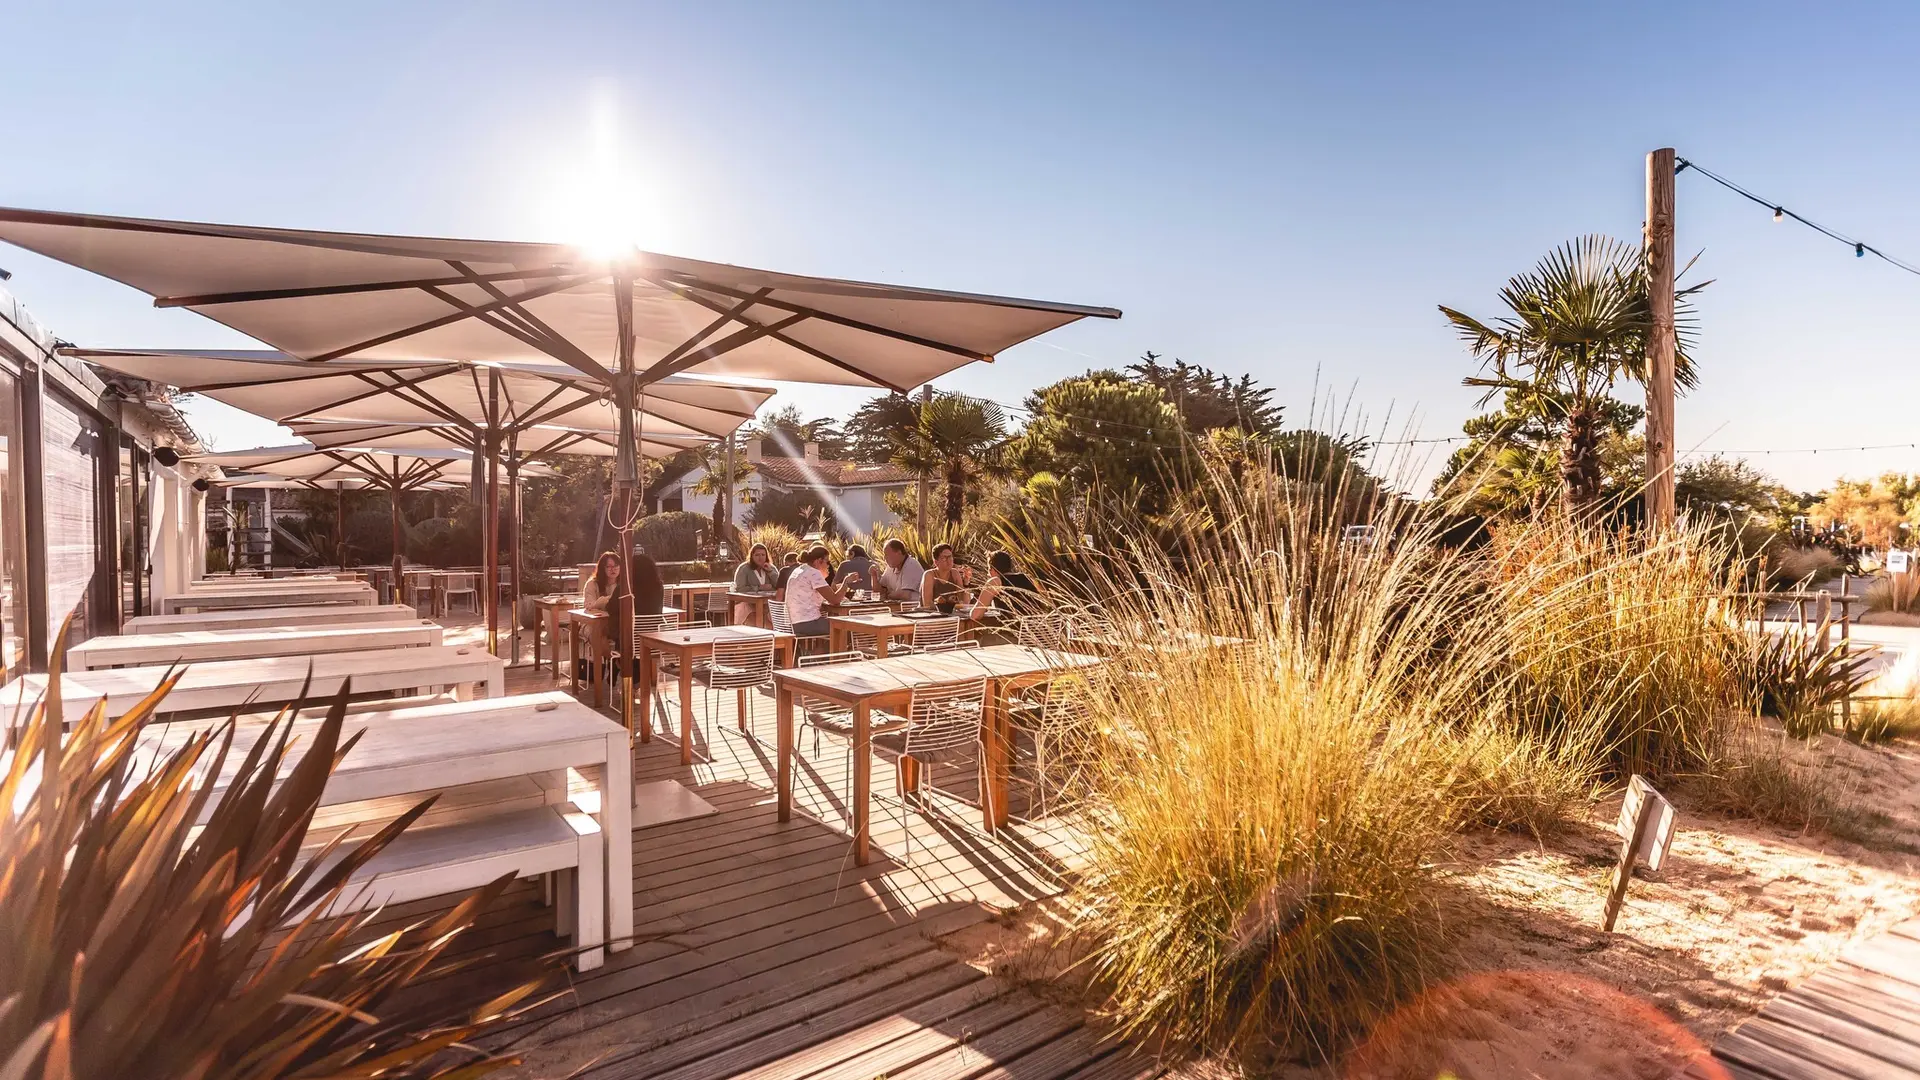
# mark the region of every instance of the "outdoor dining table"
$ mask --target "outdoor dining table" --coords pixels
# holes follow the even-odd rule
[[[777,755],[777,817],[783,822],[791,819],[796,693],[845,705],[853,711],[853,759],[852,825],[855,861],[864,865],[870,858],[871,710],[886,706],[904,712],[915,688],[981,677],[988,679],[986,705],[982,715],[983,775],[981,782],[983,822],[990,831],[1006,824],[1011,733],[1003,700],[1011,690],[1044,682],[1060,671],[1097,666],[1105,661],[1090,655],[1042,650],[1017,644],[890,657],[886,659],[776,671],[778,732]]]
[[[81,671],[114,667],[330,653],[443,645],[442,626],[422,620],[403,626],[367,626],[323,628],[286,628],[188,631],[96,637],[69,648],[66,660],[69,671]]]
[[[561,615],[567,609],[580,606],[581,600],[579,595],[556,594],[531,598],[535,613],[535,625],[533,629],[533,667],[537,673],[542,665],[541,655],[543,630],[550,647],[553,678],[559,678],[561,653],[559,642],[561,634]]]
[[[875,614],[857,615],[832,615],[828,616],[830,645],[830,650],[837,653],[851,649],[851,639],[854,633],[869,634],[873,636],[876,659],[888,657],[892,640],[910,638],[916,625],[927,620],[923,618],[907,617],[897,613]]]
[[[767,603],[773,598],[774,593],[757,591],[743,592],[728,590],[729,618],[733,606],[744,603],[752,606],[746,625],[767,627],[771,625]]]
[[[264,582],[191,588],[185,593],[161,598],[162,614],[178,614],[197,611],[276,606],[347,605],[374,606],[374,591],[366,584],[355,581],[346,582],[328,579],[297,579],[286,582]]]
[[[587,655],[596,658],[606,657],[611,650],[612,617],[606,611],[594,612],[579,607],[566,610],[565,615],[568,632],[569,690],[577,694],[580,686],[579,674],[582,642],[588,643]],[[589,675],[593,685],[593,703],[596,708],[605,706],[604,682]],[[680,609],[663,606],[662,614],[681,614]]]
[[[370,712],[348,716],[341,733],[342,745],[357,732],[360,737],[333,768],[319,802],[326,807],[388,797],[429,793],[460,785],[528,777],[545,786],[567,770],[598,770],[594,795],[582,791],[574,797],[599,822],[606,844],[608,949],[619,952],[631,946],[634,924],[632,876],[632,757],[627,731],[558,692],[536,694]],[[138,752],[152,758],[191,733],[193,725],[150,725],[141,732]],[[243,764],[244,753],[228,754],[207,805],[212,807]],[[235,746],[246,747],[265,721],[243,722]],[[319,720],[295,722],[296,737],[316,729]],[[293,769],[300,755],[288,754],[280,769],[283,778]],[[558,802],[568,795],[563,781],[547,798]]]
[[[728,581],[694,581],[669,584],[663,586],[664,596],[667,603],[679,608],[684,612],[694,612],[700,606],[695,603],[696,595],[709,595],[720,591],[731,592],[732,582]]]
[[[441,646],[215,661],[187,665],[162,707],[168,712],[244,707],[265,708],[296,700],[305,686],[309,703],[331,697],[350,682],[353,693],[412,691],[422,688],[451,687],[462,696],[472,684],[485,684],[488,698],[504,694],[504,661],[477,647]],[[124,715],[159,687],[172,668],[171,664],[63,673],[59,697],[69,723],[104,698],[108,717]],[[48,692],[48,675],[31,673],[0,688],[0,723],[23,714]]]
[[[423,620],[410,605],[390,604],[366,606],[337,605],[290,607],[265,607],[182,615],[137,616],[126,620],[122,629],[128,634],[199,630],[233,630],[250,628],[414,625]]]
[[[692,675],[695,660],[712,657],[715,643],[773,639],[777,664],[784,667],[794,664],[794,635],[763,628],[735,625],[719,626],[695,625],[677,629],[637,634],[639,684],[636,694],[642,715],[650,719],[640,727],[640,740],[646,743],[651,737],[650,706],[657,682],[657,663],[663,657],[672,657],[678,664],[681,748],[681,765],[693,764],[692,717]],[[739,718],[741,730],[747,730],[743,711]]]

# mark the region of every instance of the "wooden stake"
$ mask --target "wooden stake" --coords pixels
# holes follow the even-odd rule
[[[1646,505],[1649,524],[1658,528],[1672,525],[1675,512],[1674,442],[1676,337],[1674,320],[1675,292],[1674,225],[1675,211],[1675,150],[1664,147],[1647,154],[1645,244],[1647,285],[1652,327],[1646,341]]]

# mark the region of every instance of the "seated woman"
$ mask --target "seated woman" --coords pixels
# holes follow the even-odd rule
[[[732,591],[741,594],[769,594],[773,592],[775,572],[769,550],[764,543],[755,543],[749,552],[749,559],[739,565],[733,579]],[[755,605],[744,601],[735,604],[732,621],[736,624],[749,623]]]
[[[1011,555],[1003,550],[996,550],[989,555],[989,581],[981,588],[968,616],[975,621],[998,621],[1032,610],[1037,603],[1037,591],[1031,579],[1025,573],[1017,571]]]
[[[826,604],[841,602],[846,592],[828,581],[829,556],[825,546],[815,546],[804,554],[800,565],[788,580],[786,586],[788,609],[793,632],[798,637],[822,637],[828,635],[829,625],[824,609]]]
[[[943,542],[934,548],[933,554],[935,566],[926,572],[921,583],[921,593],[924,607],[937,610],[944,614],[951,614],[958,608],[966,604],[968,588],[972,578],[971,567],[956,566],[953,545]]]
[[[622,577],[623,569],[622,561],[616,552],[606,551],[598,559],[592,574],[583,585],[583,607],[590,612],[603,613],[608,612],[610,599],[624,592]]]

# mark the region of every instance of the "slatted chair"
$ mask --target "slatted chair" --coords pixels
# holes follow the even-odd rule
[[[689,593],[687,605],[690,621],[703,622],[713,625],[726,625],[730,622],[728,588],[723,586]]]
[[[979,792],[991,815],[991,789],[984,774],[985,748],[981,737],[985,705],[986,681],[985,677],[914,687],[905,717],[878,711],[872,716],[877,728],[883,723],[886,729],[872,737],[873,752],[895,762],[903,829],[907,836],[909,864],[912,856],[913,833],[904,813],[909,802],[923,810],[932,811],[934,786],[931,766],[971,757],[976,763]],[[883,803],[896,801],[882,796]]]
[[[913,627],[908,645],[909,651],[920,652],[927,651],[930,647],[945,644],[950,644],[958,640],[962,620],[955,617],[917,620]]]
[[[1048,813],[1048,752],[1050,743],[1056,750],[1063,741],[1085,732],[1094,714],[1094,703],[1109,691],[1107,671],[1103,666],[1054,674],[1036,699],[1010,701],[1008,719],[1013,728],[1028,735],[1032,742],[1033,787],[1042,818]]]
[[[450,614],[454,598],[458,596],[466,598],[474,614],[480,614],[481,610],[477,580],[479,575],[472,573],[461,573],[447,575],[443,580],[441,599],[443,613]]]
[[[852,739],[855,731],[851,708],[839,703],[796,692],[794,704],[801,726],[812,729],[814,753],[818,754],[820,733],[824,732],[848,740],[848,771],[851,771]],[[811,655],[799,659],[798,666],[804,668],[864,661],[873,658],[871,654],[855,650]]]
[[[706,696],[709,730],[714,729],[719,691],[730,689],[736,690],[738,729],[752,737],[752,700],[759,695],[752,692],[771,683],[774,666],[775,640],[769,636],[736,641],[715,641],[711,658],[704,667],[703,674],[709,692]]]
[[[656,615],[637,615],[631,621],[631,638],[627,643],[629,651],[625,654],[637,660],[640,653],[637,635],[680,629],[680,615],[677,611]],[[606,669],[614,680],[616,692],[618,687],[619,664],[607,664]],[[653,696],[655,702],[660,701],[663,694],[663,680],[655,680]],[[666,663],[662,662],[663,671],[669,667]],[[650,711],[654,702],[649,702],[648,707]],[[647,714],[651,723],[651,711]],[[634,674],[637,679],[639,674],[635,670]]]
[[[1015,624],[1015,642],[1019,645],[1051,651],[1064,651],[1073,627],[1072,613],[1065,610],[1048,611],[1022,615]]]
[[[852,631],[849,636],[849,643],[852,650],[872,655],[878,653],[876,635],[870,632]],[[891,607],[883,602],[851,605],[845,613],[849,615],[882,615],[891,613]]]
[[[774,630],[781,633],[794,634],[793,626],[787,604],[782,601],[769,600],[767,604],[770,621]],[[826,644],[828,638],[824,635],[802,636],[795,634],[795,656],[805,653],[809,646]]]

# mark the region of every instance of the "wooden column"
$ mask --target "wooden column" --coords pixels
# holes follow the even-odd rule
[[[339,567],[343,571],[348,568],[347,547],[347,522],[345,488],[344,482],[335,481],[336,497],[336,521],[338,545],[337,558]]]
[[[485,488],[483,581],[479,593],[485,602],[488,653],[495,656],[499,655],[499,545],[500,519],[498,462],[500,445],[499,424],[499,398],[500,382],[497,369],[489,368],[487,426],[481,443],[485,456]]]
[[[509,435],[507,463],[508,494],[509,598],[508,613],[512,654],[509,663],[518,663],[520,650],[518,605],[521,597],[521,519],[522,507],[519,470],[520,463],[517,451],[517,436]]]
[[[623,569],[621,610],[631,614],[632,583],[634,579],[632,529],[635,519],[635,505],[644,476],[643,458],[634,429],[636,385],[632,279],[624,268],[616,270],[612,279],[616,321],[616,379],[615,394],[619,434],[611,504],[617,507],[617,534]],[[633,689],[623,678],[620,709],[623,724],[631,734],[635,726]],[[616,646],[623,655],[632,651],[631,642],[616,641]],[[619,627],[618,614],[612,621]],[[640,722],[650,723],[650,715]]]
[[[404,531],[400,495],[400,487],[397,480],[387,485],[387,490],[390,500],[392,537],[393,599],[395,603],[403,602]]]
[[[1657,527],[1671,526],[1675,512],[1674,434],[1675,378],[1675,150],[1664,147],[1647,154],[1645,243],[1646,275],[1652,327],[1646,341],[1646,509],[1649,525]]]

